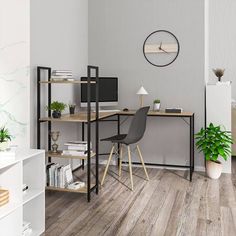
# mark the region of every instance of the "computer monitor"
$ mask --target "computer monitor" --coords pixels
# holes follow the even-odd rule
[[[114,77],[99,77],[99,105],[100,107],[105,106],[117,106],[118,104],[118,78]],[[81,84],[81,107],[87,107],[87,84]],[[96,84],[91,84],[91,106],[95,107],[96,93],[95,88]],[[87,77],[81,77],[81,81],[87,81]],[[91,77],[91,81],[95,81],[95,77]]]

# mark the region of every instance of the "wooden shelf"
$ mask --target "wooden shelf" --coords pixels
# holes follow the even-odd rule
[[[77,190],[73,190],[65,188],[51,187],[46,187],[46,190],[56,191],[67,192],[82,193],[87,193],[87,185],[85,185],[85,186]],[[91,184],[91,190],[95,185],[96,184]]]
[[[53,80],[49,81],[41,81],[38,83],[43,84],[87,84],[88,82],[86,81],[75,80],[73,81],[61,80],[63,81],[56,81]],[[93,84],[97,83],[94,81],[92,81],[89,83]]]
[[[87,122],[87,113],[85,112],[79,112],[81,113],[72,114],[74,115],[68,114],[62,115],[61,118],[46,117],[38,119],[42,122],[43,121],[60,122]],[[103,119],[114,115],[118,113],[116,112],[101,112],[103,113],[99,113],[99,119]],[[96,113],[94,112],[92,112],[90,121],[95,121],[96,119]]]
[[[50,157],[61,158],[67,158],[78,159],[82,159],[86,160],[87,158],[87,156],[80,156],[64,155],[63,156],[62,151],[57,152],[59,153],[55,153],[48,151],[50,152],[46,152],[46,157]],[[91,154],[91,157],[94,157],[96,155],[93,151]]]

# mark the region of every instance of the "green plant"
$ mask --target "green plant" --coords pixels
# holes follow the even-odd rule
[[[156,103],[160,103],[160,100],[159,99],[155,99],[153,103],[156,104]]]
[[[223,157],[225,161],[226,161],[228,157],[231,153],[231,144],[233,144],[233,141],[229,132],[222,130],[220,126],[214,126],[211,122],[210,125],[205,129],[201,128],[201,130],[195,135],[196,139],[197,140],[196,145],[198,149],[199,150],[204,153],[206,160],[217,162],[218,157],[221,156]]]
[[[8,140],[11,141],[12,136],[10,134],[8,130],[8,129],[5,128],[5,127],[1,127],[3,128],[0,128],[0,143],[7,142]]]
[[[62,112],[64,109],[65,111],[65,109],[67,105],[63,103],[56,101],[52,102],[47,108],[46,106],[47,110],[57,111],[58,112]]]

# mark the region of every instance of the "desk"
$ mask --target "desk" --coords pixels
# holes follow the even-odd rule
[[[190,112],[174,113],[167,113],[163,111],[156,112],[152,111],[149,111],[148,114],[149,117],[158,117],[175,118],[188,119],[189,121],[189,132],[190,136],[189,141],[189,165],[185,166],[181,165],[163,164],[151,163],[145,163],[146,165],[155,166],[185,168],[189,169],[190,173],[190,181],[192,181],[192,175],[194,171],[194,113]],[[105,113],[103,112],[99,114],[99,121],[110,121],[117,122],[117,134],[120,134],[120,123],[121,125],[120,118],[123,116],[133,116],[136,112],[135,110],[131,110],[126,112],[122,111],[118,112],[109,112]],[[66,119],[70,121],[75,122],[76,118],[74,117],[81,118],[78,120],[83,123],[82,128],[82,140],[84,140],[84,124],[86,124],[85,119],[86,121],[86,117],[82,116],[74,115],[76,116],[67,116]],[[117,119],[111,119],[107,120],[107,118],[113,117],[117,115]],[[93,119],[94,113],[91,117],[91,122],[95,121],[95,119]],[[99,155],[107,155],[107,153],[103,153],[103,154],[99,153]],[[66,118],[61,117],[63,121]],[[133,162],[133,164],[139,164],[141,163],[137,163]],[[59,121],[61,120],[57,119],[55,120]]]
[[[159,117],[174,118],[189,119],[189,131],[190,135],[189,144],[189,165],[185,166],[181,165],[161,164],[145,163],[147,165],[156,166],[171,167],[186,168],[190,170],[190,181],[192,181],[192,175],[194,171],[194,113],[190,112],[174,113],[166,113],[163,111],[158,112],[150,111],[148,113],[149,118],[150,117]],[[65,114],[67,115],[62,115],[62,117],[58,119],[53,119],[55,118],[49,117],[42,118],[41,117],[40,122],[50,121],[48,122],[78,122],[82,123],[82,140],[85,140],[85,125],[87,122],[87,117],[86,113],[81,112],[73,115]],[[132,116],[134,115],[136,111],[135,110],[126,112],[121,111],[119,112],[105,112],[99,113],[99,121],[110,121],[117,122],[117,133],[120,134],[120,118],[123,116]],[[91,113],[91,122],[95,122],[96,118],[95,113]],[[118,118],[116,119],[108,119],[108,118],[116,116]],[[82,168],[84,168],[84,160],[82,160]],[[141,164],[139,163],[132,163],[135,164]],[[103,155],[101,154],[99,153],[99,155]]]
[[[148,116],[155,117],[160,117],[173,118],[171,117],[186,119],[184,118],[189,119],[189,131],[190,135],[189,144],[189,165],[185,166],[181,165],[161,164],[145,163],[147,165],[157,166],[170,167],[186,168],[189,169],[190,173],[190,181],[192,181],[192,175],[194,171],[194,113],[190,112],[174,113],[166,113],[163,111],[158,112],[150,111],[148,113]],[[118,123],[118,134],[120,134],[120,117],[123,116],[132,116],[134,115],[136,111],[129,111],[127,112],[119,112],[116,114],[118,117],[117,121]],[[135,164],[141,164],[139,163],[132,163]]]

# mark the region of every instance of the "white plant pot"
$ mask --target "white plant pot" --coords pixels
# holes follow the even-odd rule
[[[8,142],[0,142],[0,151],[5,151],[8,147]]]
[[[160,105],[162,104],[158,103],[154,103],[153,106],[153,110],[155,111],[159,111],[160,109]]]
[[[222,164],[220,162],[206,161],[206,170],[208,177],[210,177],[212,179],[217,179],[221,176],[222,170]]]

